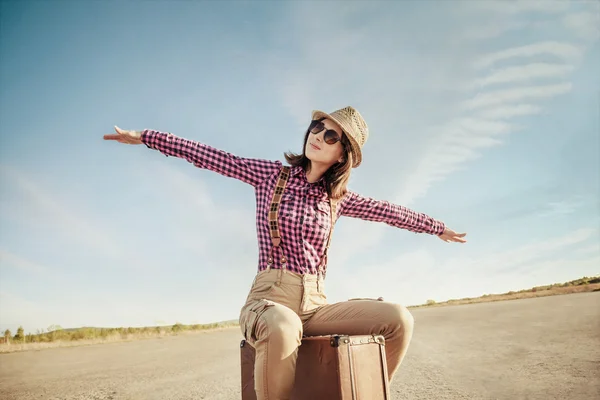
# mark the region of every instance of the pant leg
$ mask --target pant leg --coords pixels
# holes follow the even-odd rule
[[[275,399],[280,400],[289,400],[292,391],[295,377],[295,369],[298,352],[298,346],[300,346],[303,332],[302,322],[295,312],[282,304],[267,300],[259,300],[243,310],[240,317],[242,331],[248,343],[254,347],[255,351],[254,383],[257,400]]]
[[[395,303],[373,300],[352,300],[344,302],[324,305],[304,324],[304,334],[308,336],[336,334],[358,335],[369,334],[382,334],[386,341],[386,356],[388,368],[388,376],[390,383],[406,354],[413,333],[414,319],[406,307]]]
[[[305,287],[314,288],[316,284],[314,278],[304,277],[298,274],[287,271],[270,270],[259,273],[253,283],[245,305],[241,310],[239,322],[242,333],[248,342],[255,350],[255,390],[258,400],[286,400],[290,398],[295,378],[296,363],[303,332],[303,324],[298,312],[301,308],[305,297]],[[312,308],[314,302],[309,302],[308,308]],[[303,313],[302,317],[307,318]]]

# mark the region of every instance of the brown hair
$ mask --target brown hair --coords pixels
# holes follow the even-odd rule
[[[324,177],[326,189],[329,196],[334,199],[340,199],[346,194],[353,163],[353,160],[350,142],[344,134],[342,137],[341,142],[344,151],[343,160],[333,165],[325,172]],[[307,172],[310,168],[310,160],[306,157],[305,152],[306,145],[309,133],[308,128],[304,137],[302,154],[287,152],[284,155],[288,163],[292,166],[300,166]],[[321,122],[324,118],[319,119]]]

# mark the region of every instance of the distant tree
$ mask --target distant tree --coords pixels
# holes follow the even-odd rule
[[[10,339],[12,335],[11,331],[8,329],[6,329],[4,333],[4,338],[6,343],[9,344],[10,344]]]
[[[25,336],[24,334],[24,330],[22,326],[19,326],[17,330],[17,332],[14,338],[16,342],[17,341],[23,341]]]
[[[50,325],[47,329],[48,332],[59,331],[64,329],[59,325],[55,324],[54,324],[52,325]]]
[[[429,299],[426,304],[429,305],[437,304],[436,303],[436,301],[431,299]]]

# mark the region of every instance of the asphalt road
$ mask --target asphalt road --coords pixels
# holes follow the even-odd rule
[[[392,385],[392,399],[561,399],[578,400],[600,398],[600,292],[530,299],[413,310],[416,322],[414,338],[404,363]],[[239,342],[242,337],[237,328],[222,331],[129,342],[0,354],[0,399],[79,399],[84,400],[131,399],[205,399],[240,400]]]

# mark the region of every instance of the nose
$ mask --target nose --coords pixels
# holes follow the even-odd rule
[[[315,138],[317,141],[322,142],[324,133],[324,130],[323,130],[319,132],[315,135]]]

